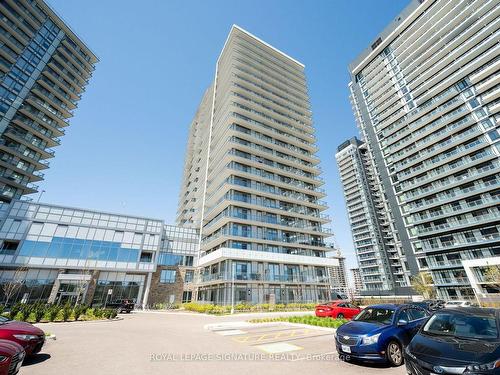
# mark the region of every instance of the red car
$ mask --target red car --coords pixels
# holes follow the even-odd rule
[[[316,306],[315,311],[315,315],[319,317],[323,317],[342,318],[351,319],[358,314],[362,309],[346,301],[334,301]]]
[[[40,329],[29,323],[11,320],[0,315],[0,339],[13,341],[20,345],[24,348],[26,355],[32,355],[38,353],[41,349],[45,341],[45,333]]]
[[[22,364],[25,357],[25,352],[22,346],[13,341],[5,340],[0,340],[0,375],[13,375],[17,374]]]

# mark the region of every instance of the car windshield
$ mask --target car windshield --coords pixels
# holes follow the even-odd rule
[[[455,312],[441,312],[433,315],[423,327],[423,332],[434,335],[447,336],[451,336],[460,338],[479,339],[494,339],[498,338],[498,330],[495,317],[493,315],[489,316],[487,315],[477,316]]]
[[[9,321],[10,321],[10,319],[6,317],[0,315],[0,324],[5,323]]]
[[[394,313],[394,309],[378,308],[365,308],[361,313],[357,315],[354,319],[356,321],[370,322],[383,324],[387,325],[391,324]]]

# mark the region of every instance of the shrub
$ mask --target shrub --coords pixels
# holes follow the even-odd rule
[[[0,305],[0,315],[2,315],[5,310],[5,305],[1,304]]]
[[[93,311],[93,316],[98,319],[102,318],[104,313],[104,309],[102,308],[94,308]]]
[[[40,302],[38,302],[33,305],[33,310],[32,308],[33,316],[36,323],[40,322],[43,318],[47,310],[47,306],[44,304]]]
[[[22,304],[19,313],[19,317],[21,321],[27,321],[30,315],[33,308],[33,305],[29,304]]]
[[[14,320],[19,312],[20,312],[22,307],[20,303],[15,303],[11,308],[9,314],[9,318],[12,320]]]
[[[87,306],[82,304],[83,305],[76,305],[73,309],[73,313],[75,321],[79,321],[77,320],[81,317],[80,316],[85,314],[88,308]]]
[[[68,321],[71,316],[72,312],[72,307],[70,303],[68,302],[64,304],[64,305],[62,308],[62,313],[63,321],[66,322]]]
[[[48,308],[48,319],[50,322],[54,322],[56,319],[61,309],[62,308],[58,305],[54,305],[56,304],[52,305]]]
[[[103,314],[102,314],[104,318],[111,319],[115,318],[117,315],[118,314],[116,309],[109,308],[107,309],[103,309]]]

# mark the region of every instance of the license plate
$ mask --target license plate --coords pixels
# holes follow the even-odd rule
[[[20,369],[22,365],[23,361],[18,361],[20,362],[16,365],[16,369],[15,372],[18,372]]]
[[[351,349],[350,346],[345,345],[341,345],[341,347],[342,351],[347,353],[351,353]]]

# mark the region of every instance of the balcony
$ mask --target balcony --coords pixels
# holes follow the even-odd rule
[[[460,220],[454,219],[449,222],[438,225],[434,225],[430,227],[424,228],[416,228],[416,235],[425,235],[446,230],[452,229],[467,228],[468,226],[475,225],[497,220],[499,219],[499,213],[492,213]]]
[[[328,284],[330,279],[326,276],[298,275],[283,275],[269,274],[269,272],[263,273],[234,273],[234,278],[230,271],[221,273],[205,274],[199,275],[198,279],[198,283],[223,282],[233,282],[231,281],[239,282],[241,281],[250,282],[254,281],[276,283],[292,283],[315,284]]]

